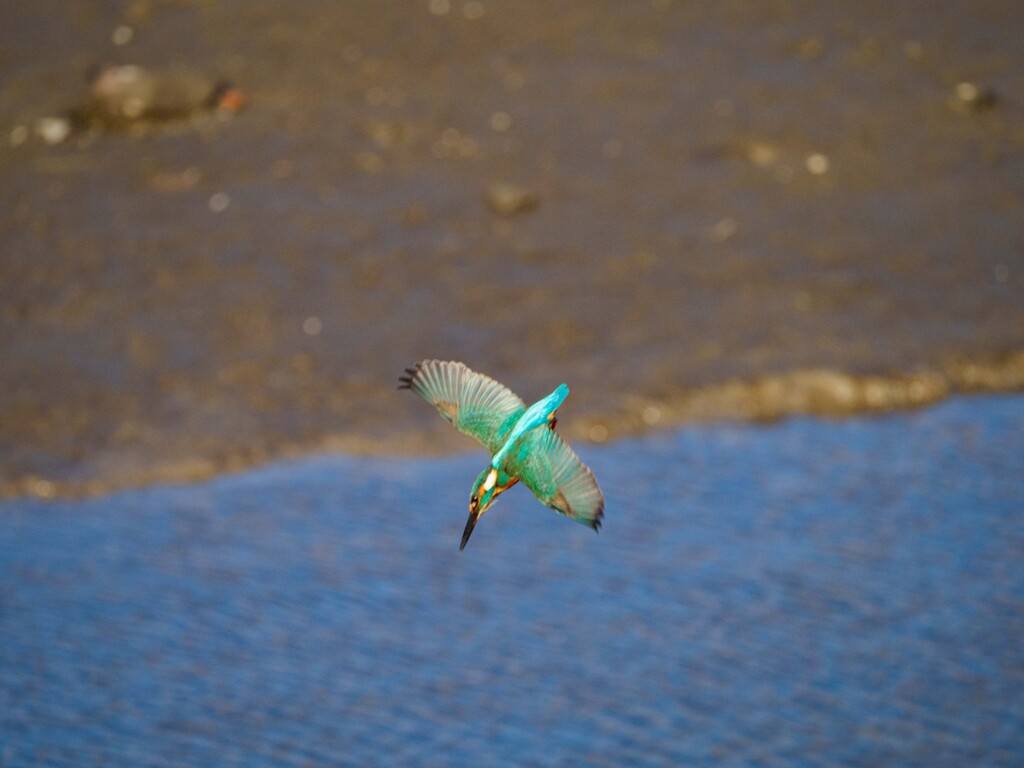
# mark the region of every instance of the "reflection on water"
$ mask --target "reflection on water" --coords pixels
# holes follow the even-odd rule
[[[278,465],[192,487],[159,487],[76,503],[13,501],[0,506],[0,758],[4,765],[641,765],[1019,765],[1024,757],[1024,570],[1023,402],[1017,397],[953,400],[921,413],[831,423],[800,419],[769,427],[703,427],[581,451],[608,493],[607,523],[599,536],[542,508],[523,489],[509,491],[482,520],[464,554],[457,552],[467,493],[482,456],[419,460],[325,458]]]

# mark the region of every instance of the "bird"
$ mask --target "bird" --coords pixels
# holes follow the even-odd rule
[[[492,455],[491,461],[473,483],[469,505],[469,516],[461,540],[460,551],[464,550],[478,520],[502,493],[521,481],[530,489],[540,502],[560,513],[597,531],[601,527],[605,504],[604,497],[593,473],[555,431],[557,423],[556,411],[570,392],[564,382],[548,396],[527,408],[523,400],[499,382],[458,362],[427,359],[416,364],[399,377],[399,389],[410,389],[436,408],[441,415],[458,430],[482,443]]]

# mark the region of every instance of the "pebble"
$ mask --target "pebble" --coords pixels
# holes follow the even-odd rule
[[[820,153],[814,153],[807,157],[805,163],[807,170],[814,175],[823,175],[828,172],[830,166],[830,162],[827,156]]]
[[[18,146],[22,144],[27,140],[29,132],[28,128],[24,125],[17,125],[9,132],[9,142],[11,146]]]
[[[221,118],[233,114],[244,106],[245,96],[240,90],[223,81],[216,81],[198,73],[182,71],[152,71],[138,65],[127,64],[106,66],[99,69],[91,79],[86,97],[68,112],[68,130],[95,129],[113,131],[133,129],[139,126],[185,120],[203,112],[212,112]],[[129,34],[121,31],[121,40]],[[129,26],[118,29],[131,31]]]
[[[54,145],[61,143],[67,139],[71,132],[71,126],[70,121],[65,118],[57,117],[46,117],[37,121],[35,128],[36,134],[48,144]]]
[[[229,207],[231,200],[229,195],[224,192],[217,192],[209,198],[209,207],[212,212],[217,213],[223,212]]]
[[[649,425],[653,425],[659,422],[661,418],[661,409],[657,406],[651,405],[646,407],[645,407],[642,413],[642,418],[645,423]]]
[[[125,24],[116,28],[113,32],[111,37],[112,41],[115,45],[122,46],[130,42],[134,35],[134,30]]]
[[[955,85],[954,93],[949,102],[951,109],[962,112],[983,112],[995,108],[999,102],[998,94],[992,88],[965,81]]]
[[[491,185],[488,190],[487,197],[487,203],[494,212],[503,216],[510,216],[531,211],[538,207],[540,200],[538,195],[531,190],[514,184],[498,182]]]
[[[712,227],[710,235],[712,241],[717,242],[722,242],[733,236],[738,230],[738,223],[734,218],[727,217],[720,220]]]
[[[496,132],[503,132],[508,130],[511,125],[511,117],[506,111],[497,111],[492,114],[490,120],[490,127]]]

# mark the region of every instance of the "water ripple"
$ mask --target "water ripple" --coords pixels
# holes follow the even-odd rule
[[[544,510],[524,492],[511,492],[485,517],[465,554],[457,552],[467,492],[480,456],[410,461],[326,458],[274,466],[192,487],[160,487],[79,502],[8,501],[0,511],[0,765],[31,765],[637,765],[1016,765],[1024,758],[1024,573],[1019,565],[1024,555],[1024,410],[1019,396],[953,400],[929,411],[836,423],[801,419],[770,427],[703,427],[583,451],[609,494],[607,526],[600,536]]]

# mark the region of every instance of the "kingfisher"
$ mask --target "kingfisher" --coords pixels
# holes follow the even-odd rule
[[[604,510],[604,497],[592,472],[556,432],[556,411],[570,392],[564,382],[549,395],[527,408],[523,400],[502,384],[483,374],[473,371],[461,362],[429,359],[418,363],[399,378],[399,389],[410,389],[434,406],[442,416],[458,430],[482,443],[492,455],[491,461],[473,483],[469,505],[469,517],[462,536],[460,551],[464,549],[478,520],[500,495],[521,480],[542,503],[560,513],[596,530],[600,528]]]

